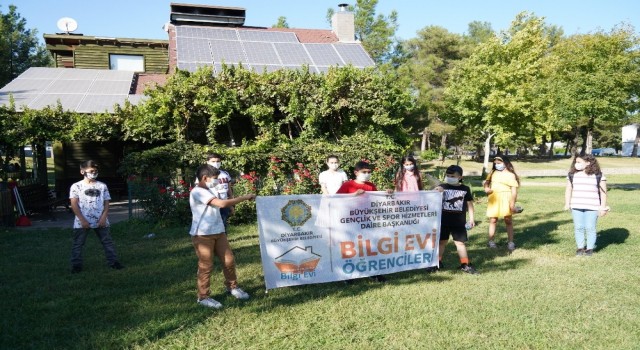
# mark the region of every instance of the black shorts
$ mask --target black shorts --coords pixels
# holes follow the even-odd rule
[[[465,242],[468,240],[467,229],[463,226],[441,226],[440,239],[442,241],[448,241],[451,236],[454,241]]]

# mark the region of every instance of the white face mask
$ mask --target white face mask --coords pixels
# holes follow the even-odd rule
[[[221,162],[209,162],[207,163],[217,169],[220,169],[221,165]]]
[[[93,180],[97,179],[98,175],[97,171],[96,173],[85,173],[85,175],[88,179]]]
[[[332,163],[327,165],[329,169],[334,171],[338,169],[339,165],[338,163]]]
[[[215,188],[216,185],[218,185],[219,181],[218,179],[213,179],[209,182],[207,182],[207,186],[210,188]]]
[[[364,182],[369,181],[371,177],[371,173],[358,173],[357,177],[356,177],[358,181]]]
[[[575,163],[574,167],[575,167],[576,170],[581,171],[585,169],[587,165],[586,163]]]
[[[500,164],[495,164],[495,169],[499,171],[501,171],[505,169],[505,165],[502,163]]]
[[[445,177],[445,182],[448,184],[454,185],[459,183],[459,179],[455,177],[447,177],[449,176]]]
[[[413,171],[414,169],[414,165],[412,164],[410,165],[404,165],[404,169],[407,171]]]

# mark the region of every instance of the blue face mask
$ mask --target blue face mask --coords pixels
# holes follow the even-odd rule
[[[495,164],[495,169],[499,171],[501,171],[505,169],[505,165],[503,164]]]

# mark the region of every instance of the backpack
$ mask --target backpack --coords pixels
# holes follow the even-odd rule
[[[596,185],[598,189],[598,195],[600,204],[601,202],[601,193],[602,189],[600,188],[600,184],[602,176],[602,173],[597,173],[596,176]],[[573,179],[574,173],[568,173],[568,177],[570,182],[573,188]]]

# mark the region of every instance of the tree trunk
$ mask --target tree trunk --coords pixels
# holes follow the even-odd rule
[[[490,142],[491,138],[496,134],[492,134],[488,132],[487,131],[487,136],[485,140],[484,150],[484,154],[483,171],[482,177],[485,178],[488,173],[489,164],[490,146]]]
[[[586,146],[585,153],[583,154],[591,154],[592,148],[593,138],[593,134],[591,129],[589,129],[588,131],[587,129]]]
[[[551,159],[553,158],[554,154],[554,148],[555,140],[551,139],[550,144],[550,146],[548,154],[548,158]]]
[[[425,151],[428,139],[429,131],[428,132],[428,127],[425,127],[423,130],[421,144],[421,151]]]
[[[41,141],[39,142],[35,142],[32,144],[33,164],[33,173],[37,182],[41,184],[48,185],[47,159],[46,156],[46,142]]]
[[[229,121],[227,124],[227,127],[230,139],[230,146],[233,147],[236,145],[234,137],[230,123]]]

